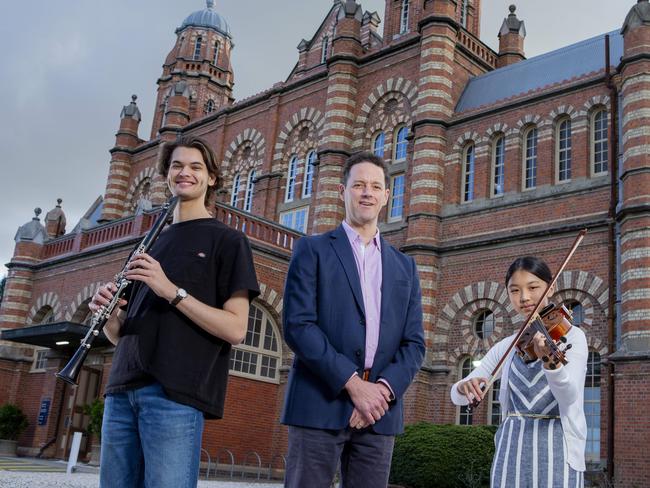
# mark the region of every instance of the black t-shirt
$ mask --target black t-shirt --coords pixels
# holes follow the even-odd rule
[[[202,411],[207,418],[222,418],[231,347],[229,343],[206,332],[164,299],[156,296],[145,283],[134,281],[128,288],[125,297],[128,301],[126,319],[120,331],[120,340],[116,348],[106,390],[107,394],[138,388],[154,381],[160,382],[172,400],[193,406]],[[196,299],[210,306],[221,309],[235,291],[248,290],[250,300],[260,295],[249,242],[241,232],[231,229],[212,217],[175,223],[162,232],[148,253],[159,262],[168,279],[178,287],[183,288]]]

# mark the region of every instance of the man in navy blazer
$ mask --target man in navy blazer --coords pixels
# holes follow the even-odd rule
[[[288,272],[284,295],[284,333],[286,342],[295,354],[287,386],[282,422],[290,427],[285,487],[328,488],[333,480],[340,460],[342,487],[381,487],[387,485],[395,435],[403,431],[403,395],[421,366],[425,349],[422,325],[421,293],[415,261],[389,245],[378,233],[378,215],[389,199],[389,181],[385,161],[370,153],[360,153],[349,158],[345,164],[340,192],[346,211],[345,221],[337,229],[320,235],[304,237],[297,241]]]

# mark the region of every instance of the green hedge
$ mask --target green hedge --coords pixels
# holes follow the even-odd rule
[[[424,422],[407,426],[404,433],[396,438],[390,477],[391,483],[410,488],[479,488],[489,486],[489,480],[491,464],[494,453],[494,442],[495,426],[475,426],[437,425]]]

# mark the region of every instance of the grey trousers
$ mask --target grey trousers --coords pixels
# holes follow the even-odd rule
[[[285,481],[285,488],[331,488],[340,460],[341,488],[378,488],[387,487],[395,437],[376,434],[370,429],[357,430],[348,428],[341,430],[326,430],[289,426],[288,437],[288,451]]]

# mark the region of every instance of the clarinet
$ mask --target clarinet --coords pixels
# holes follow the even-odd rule
[[[89,330],[75,353],[63,369],[56,373],[56,377],[71,385],[76,385],[81,368],[95,340],[103,329],[131,281],[126,279],[125,275],[133,258],[140,254],[148,252],[172,214],[179,198],[173,195],[163,206],[160,214],[152,227],[138,245],[129,256],[123,268],[115,277],[116,291],[108,305],[100,307],[92,316]]]

